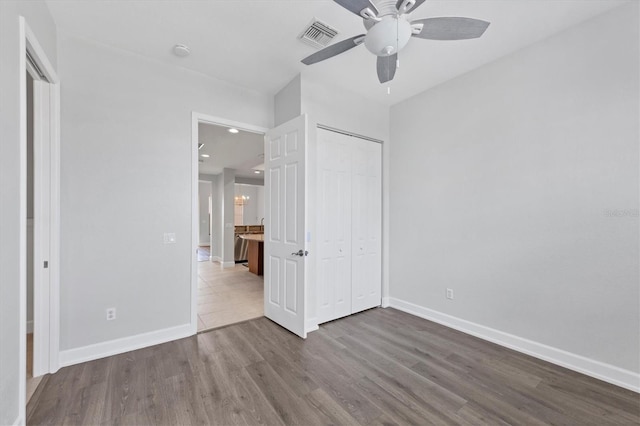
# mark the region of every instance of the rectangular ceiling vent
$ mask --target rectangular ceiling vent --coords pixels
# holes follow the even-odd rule
[[[327,24],[314,18],[304,30],[299,34],[298,39],[307,44],[318,49],[325,48],[338,33],[338,31]]]

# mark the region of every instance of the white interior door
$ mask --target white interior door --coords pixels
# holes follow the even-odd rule
[[[50,84],[35,80],[34,85],[34,125],[33,129],[34,157],[34,248],[33,256],[34,296],[34,326],[33,377],[42,376],[50,371],[50,270],[49,266],[50,254],[51,219],[51,158],[50,143],[51,139],[50,130]]]
[[[381,145],[352,137],[353,150],[352,161],[353,172],[352,199],[352,303],[352,314],[381,304],[381,157]]]
[[[264,279],[265,291],[264,306],[265,316],[301,337],[306,338],[305,319],[305,261],[306,257],[305,234],[306,230],[305,215],[307,119],[305,114],[267,132],[265,136],[265,214]]]

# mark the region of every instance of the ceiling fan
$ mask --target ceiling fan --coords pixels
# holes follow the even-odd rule
[[[303,59],[302,63],[309,65],[328,59],[351,49],[364,43],[367,49],[377,57],[377,72],[380,83],[384,83],[390,81],[394,78],[398,62],[398,53],[408,42],[411,37],[433,40],[461,40],[477,38],[483,35],[490,23],[482,20],[462,17],[438,17],[421,19],[409,21],[407,15],[423,4],[426,0],[333,0],[338,4],[353,13],[363,18],[367,33],[358,35],[331,45]]]

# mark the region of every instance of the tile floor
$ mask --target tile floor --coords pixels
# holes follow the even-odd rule
[[[27,372],[26,401],[28,402],[35,391],[43,376],[33,378],[33,333],[27,333],[27,364],[26,368]]]
[[[264,312],[263,301],[263,277],[249,272],[247,267],[237,263],[235,267],[222,269],[220,263],[207,261],[198,263],[198,331],[215,328],[263,316]]]

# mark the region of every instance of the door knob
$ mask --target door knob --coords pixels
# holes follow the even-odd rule
[[[290,253],[295,256],[299,256],[303,257],[308,255],[308,251],[300,249],[298,252],[296,252]]]

